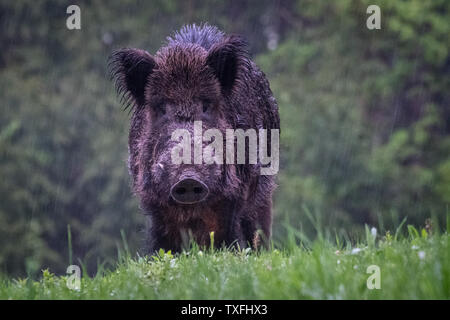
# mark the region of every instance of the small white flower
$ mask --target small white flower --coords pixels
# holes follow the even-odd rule
[[[374,238],[376,237],[377,233],[377,229],[374,227],[371,228],[371,233]]]
[[[337,260],[337,264],[340,264],[342,262],[339,260]]]
[[[352,255],[357,254],[363,250],[359,248],[353,248],[351,252]]]
[[[199,251],[198,254],[198,256],[203,256],[203,252],[201,251]]]
[[[359,266],[358,265],[354,265],[354,267],[353,267],[355,270],[359,268]]]
[[[420,248],[419,247],[415,245],[414,244],[411,248],[412,250],[416,250]]]
[[[419,259],[423,260],[424,259],[426,255],[424,251],[419,251],[418,253]]]

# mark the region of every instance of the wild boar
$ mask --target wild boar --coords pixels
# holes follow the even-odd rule
[[[131,121],[129,135],[129,169],[132,179],[132,187],[148,219],[148,245],[150,252],[159,249],[178,251],[183,250],[191,239],[202,245],[210,245],[211,232],[214,232],[214,246],[231,245],[259,247],[260,243],[266,244],[271,235],[272,213],[272,195],[276,186],[274,173],[260,174],[266,164],[252,156],[250,146],[245,151],[244,159],[248,161],[253,158],[253,163],[239,163],[233,155],[220,163],[173,163],[173,151],[180,141],[173,138],[173,132],[181,130],[193,134],[195,125],[199,125],[203,132],[213,128],[224,134],[230,129],[242,129],[244,142],[252,140],[248,130],[268,130],[269,137],[263,147],[274,156],[278,151],[273,149],[275,133],[279,130],[278,106],[264,74],[250,58],[245,41],[239,36],[225,34],[215,27],[206,24],[186,26],[168,38],[166,43],[153,55],[141,49],[126,48],[115,51],[110,58],[111,74],[115,81],[117,90],[131,110]],[[204,138],[199,144],[204,147],[209,143]],[[237,137],[232,143],[237,148]],[[257,142],[261,143],[261,136],[257,136]],[[191,155],[184,154],[190,161]],[[222,138],[215,137],[217,143]]]

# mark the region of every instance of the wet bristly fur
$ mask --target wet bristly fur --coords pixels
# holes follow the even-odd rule
[[[183,128],[192,133],[194,120],[202,120],[203,131],[214,127],[225,133],[225,129],[279,129],[278,108],[265,76],[251,60],[248,54],[245,42],[238,36],[226,35],[213,26],[206,25],[198,26],[186,26],[169,38],[164,46],[153,56],[141,49],[121,49],[114,52],[110,59],[111,75],[115,80],[117,90],[126,106],[130,106],[132,114],[129,136],[129,168],[132,179],[132,186],[149,220],[149,250],[165,249],[177,251],[182,250],[191,237],[200,244],[209,245],[210,232],[214,232],[214,242],[216,246],[238,244],[241,248],[250,245],[256,246],[261,242],[270,238],[272,215],[271,211],[272,195],[275,188],[275,176],[260,176],[261,163],[237,165],[230,164],[174,165],[171,160],[171,150],[178,143],[171,140],[173,130]],[[204,201],[193,205],[178,204],[170,197],[170,188],[185,175],[197,176],[208,186],[210,193]]]

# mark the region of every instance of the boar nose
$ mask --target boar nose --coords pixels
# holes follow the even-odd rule
[[[171,189],[171,195],[174,200],[179,203],[184,204],[194,204],[199,202],[203,200],[208,196],[209,190],[207,186],[201,181],[193,178],[185,178],[176,183]]]

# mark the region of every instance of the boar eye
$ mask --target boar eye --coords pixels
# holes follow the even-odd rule
[[[207,112],[210,108],[210,102],[203,102],[202,107],[203,113]]]
[[[159,102],[154,105],[154,109],[158,115],[159,114],[164,115],[166,112],[166,104],[163,102]]]

